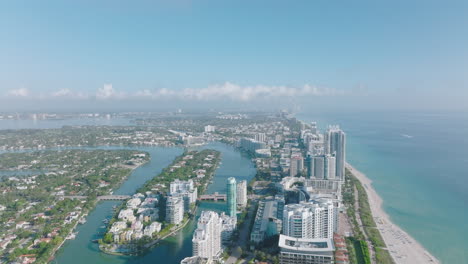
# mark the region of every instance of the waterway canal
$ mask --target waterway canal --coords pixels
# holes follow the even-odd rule
[[[116,263],[179,263],[184,257],[191,256],[192,250],[192,235],[197,221],[192,221],[180,232],[174,236],[168,238],[142,256],[117,256],[105,254],[99,251],[97,244],[90,242],[101,237],[105,228],[103,219],[112,217],[112,207],[120,202],[106,201],[99,203],[87,218],[87,222],[77,227],[78,234],[75,240],[67,241],[57,254],[55,260],[51,263],[68,264],[95,263],[99,264]],[[213,183],[209,185],[207,193],[219,192],[224,194],[226,190],[226,178],[235,176],[237,180],[250,180],[255,174],[255,168],[249,158],[230,146],[220,143],[212,143],[202,147],[220,151],[222,160],[220,166],[216,171]],[[150,162],[134,170],[127,180],[113,193],[131,195],[139,187],[152,177],[158,174],[162,169],[170,164],[174,158],[182,153],[183,149],[177,148],[142,147],[137,149],[149,152],[151,156]],[[225,203],[202,202],[198,208],[197,215],[203,210],[225,211]]]

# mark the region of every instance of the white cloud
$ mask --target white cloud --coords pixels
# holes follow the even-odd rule
[[[213,85],[200,89],[188,88],[180,90],[171,90],[165,88],[153,91],[145,90],[139,91],[133,95],[137,97],[150,97],[155,99],[160,98],[174,98],[190,100],[205,100],[228,99],[236,101],[248,101],[256,99],[286,97],[309,96],[331,96],[344,94],[344,92],[333,89],[325,88],[320,88],[313,86],[307,84],[301,87],[273,86],[260,85],[252,86],[243,86],[227,82],[220,85]]]
[[[112,84],[104,84],[104,86],[103,87],[98,89],[96,93],[96,98],[99,99],[110,99],[115,98],[113,99],[119,98],[121,98],[120,99],[125,97],[125,93],[121,92],[119,92],[113,88]]]
[[[8,97],[9,96],[22,97],[26,97],[30,95],[30,93],[28,89],[24,88],[20,88],[18,89],[14,89],[7,92]]]
[[[50,96],[55,98],[56,97],[72,99],[85,99],[89,98],[88,94],[87,93],[71,91],[73,90],[66,88],[64,88],[50,94]]]
[[[57,91],[53,93],[52,94],[53,97],[58,97],[71,96],[73,94],[71,90],[67,88],[63,89]]]
[[[119,91],[113,88],[113,84],[104,84],[103,87],[97,89],[95,93],[79,92],[66,88],[61,89],[54,92],[42,94],[32,94],[28,89],[22,88],[8,91],[7,96],[11,96],[44,100],[51,99],[58,99],[63,100],[68,99],[73,100],[77,99],[82,100],[94,98],[100,100],[131,99],[136,99],[165,100],[169,99],[184,100],[206,101],[215,100],[224,100],[239,101],[243,102],[260,99],[285,98],[319,96],[336,96],[350,94],[343,91],[328,88],[318,87],[307,84],[300,87],[258,85],[244,86],[229,82],[224,82],[226,83],[213,85],[203,88],[170,89],[165,88],[154,90],[145,89],[130,93]]]

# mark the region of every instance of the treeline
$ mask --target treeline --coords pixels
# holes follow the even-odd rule
[[[356,218],[356,213],[354,207],[355,199],[357,199],[359,207],[358,213],[362,222],[364,231],[370,241],[375,252],[375,257],[378,264],[393,264],[394,262],[388,251],[384,249],[386,246],[373,218],[368,199],[367,193],[361,183],[350,171],[346,169],[346,183],[343,192],[343,201],[347,206],[347,214],[351,221],[355,240],[360,241],[359,248],[355,242],[351,243],[354,245],[354,253],[356,251],[357,263],[367,263],[366,256],[369,256],[369,262],[370,260],[370,255],[364,253],[361,255],[357,253],[362,251],[363,244],[360,242],[364,242],[367,248],[367,243],[365,243],[365,237],[360,228]],[[356,188],[358,197],[355,197],[354,192],[354,188]]]

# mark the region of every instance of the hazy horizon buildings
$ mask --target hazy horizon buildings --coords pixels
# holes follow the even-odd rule
[[[302,153],[294,153],[296,154],[292,154],[290,160],[290,175],[291,177],[295,177],[302,172],[304,165],[304,160],[301,154]]]
[[[208,125],[204,127],[204,132],[209,133],[215,132],[216,131],[216,127],[211,125]]]
[[[254,137],[255,140],[259,142],[266,142],[266,140],[267,138],[265,133],[257,133]]]
[[[254,139],[248,138],[241,138],[238,143],[240,148],[242,148],[247,151],[254,153],[255,153],[256,150],[260,149],[264,149],[266,148],[266,144],[263,142],[258,141]]]

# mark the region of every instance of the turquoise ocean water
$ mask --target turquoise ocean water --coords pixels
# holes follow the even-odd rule
[[[327,113],[310,112],[298,114],[297,118],[306,121],[317,121],[319,126],[324,131],[326,124],[339,124],[347,134],[347,161],[372,179],[374,187],[384,201],[384,209],[390,216],[393,222],[405,230],[443,263],[468,263],[468,182],[468,113],[456,112],[429,113],[417,112],[340,112]]]

